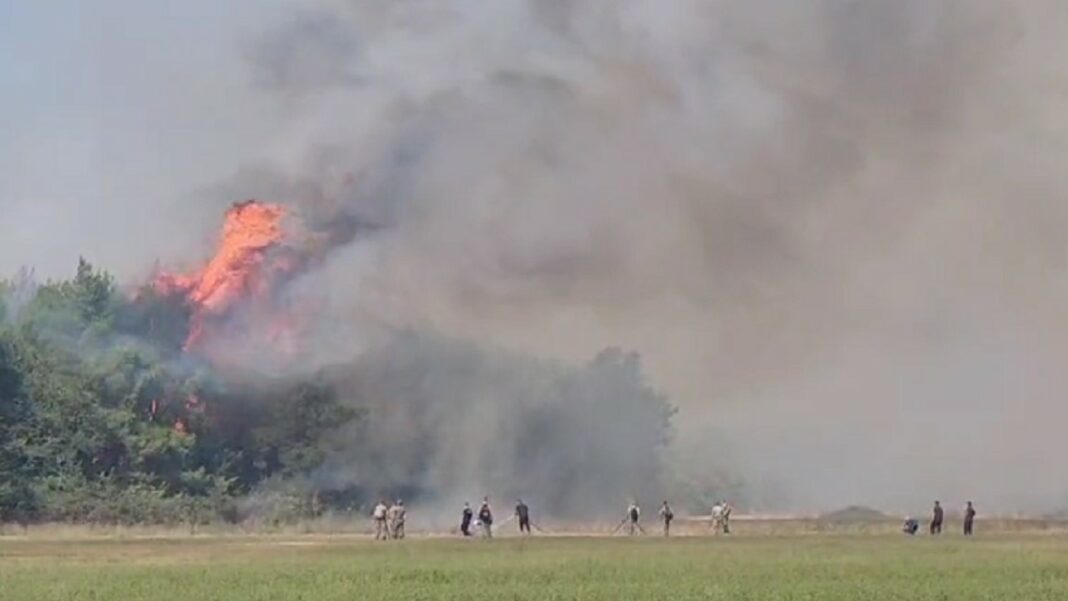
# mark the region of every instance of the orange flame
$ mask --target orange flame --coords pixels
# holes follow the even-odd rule
[[[201,344],[205,334],[206,324],[214,318],[225,315],[245,299],[261,297],[267,294],[278,277],[295,269],[297,265],[292,256],[279,252],[286,236],[283,223],[287,213],[283,206],[253,200],[234,205],[226,214],[223,230],[215,255],[202,269],[192,274],[159,273],[154,281],[154,288],[161,294],[182,294],[193,309],[188,336],[184,346],[187,351]]]

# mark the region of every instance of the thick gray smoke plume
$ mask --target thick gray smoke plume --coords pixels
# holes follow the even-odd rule
[[[955,505],[969,497],[994,510],[1044,510],[1068,503],[1068,484],[1045,467],[1068,450],[1059,431],[1068,413],[1061,398],[1068,379],[1059,363],[1068,352],[1066,173],[1058,164],[1068,146],[1061,66],[1068,57],[1068,14],[1057,0],[883,0],[585,0],[326,0],[273,17],[267,32],[244,37],[250,90],[218,102],[248,101],[271,143],[239,157],[243,167],[194,206],[197,217],[229,200],[258,197],[294,203],[313,224],[345,218],[368,227],[292,291],[322,299],[332,326],[318,344],[323,364],[380,347],[382,331],[412,328],[578,364],[610,346],[640,349],[653,383],[680,406],[677,468],[688,473],[725,470],[751,505],[764,508],[811,508],[863,503],[914,512],[936,497]],[[427,484],[470,475],[421,466]],[[4,268],[34,260],[4,247]],[[151,201],[123,198],[100,203],[129,207]]]
[[[370,410],[365,420],[338,435],[327,463],[319,472],[319,486],[334,490],[359,485],[367,495],[402,493],[449,512],[450,523],[462,497],[473,503],[486,493],[505,503],[520,496],[543,514],[572,517],[616,515],[630,498],[654,500],[669,482],[660,458],[668,442],[671,406],[645,382],[637,355],[606,349],[586,366],[567,368],[504,353],[491,353],[468,344],[408,333],[364,355],[355,371],[345,370],[336,385],[350,393],[354,402]]]

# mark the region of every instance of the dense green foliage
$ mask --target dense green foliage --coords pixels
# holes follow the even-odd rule
[[[224,344],[211,352],[182,350],[194,318],[182,293],[158,293],[149,285],[134,293],[118,291],[112,277],[81,260],[73,279],[39,284],[27,273],[0,284],[0,522],[193,523],[222,520],[271,525],[316,516],[327,511],[365,508],[381,495],[397,495],[416,502],[431,502],[454,494],[523,496],[546,514],[573,518],[597,513],[606,499],[660,499],[667,481],[662,454],[669,444],[673,406],[646,381],[638,354],[609,348],[584,365],[567,367],[424,332],[400,332],[353,357],[314,352],[321,340],[311,333],[298,347],[314,358],[305,363],[278,365],[300,357],[293,351],[257,347],[239,334],[222,336]],[[213,318],[213,324],[267,328],[272,320],[239,308]]]
[[[725,539],[706,538],[629,540],[572,538],[492,541],[413,540],[400,544],[331,539],[197,539],[154,541],[63,543],[0,541],[0,600],[38,601],[120,599],[131,601],[312,599],[321,600],[501,599],[672,600],[703,599],[798,600],[1051,600],[1068,598],[1068,544],[1056,537],[1019,535],[969,540],[948,536],[939,540],[893,536],[819,536]]]
[[[29,276],[0,283],[0,521],[58,520],[115,523],[195,521],[238,517],[235,501],[268,479],[306,473],[322,462],[324,436],[357,417],[357,412],[340,404],[330,388],[311,381],[274,381],[257,392],[242,388],[237,392],[208,368],[180,352],[189,319],[181,302],[157,296],[148,288],[133,296],[118,293],[113,278],[82,260],[73,279],[37,285]]]

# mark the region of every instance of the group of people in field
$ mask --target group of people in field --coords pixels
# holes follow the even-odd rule
[[[406,512],[403,500],[398,499],[389,507],[383,499],[374,506],[372,515],[375,524],[375,540],[404,539]],[[459,531],[463,537],[473,536],[472,525],[477,526],[483,538],[489,539],[493,537],[494,514],[488,497],[484,497],[476,513],[466,501],[463,506]],[[712,506],[710,528],[716,534],[730,535],[730,518],[733,508],[725,499]],[[613,532],[613,535],[626,525],[628,535],[645,534],[641,524],[641,509],[636,501],[631,501],[627,508],[625,516]],[[519,498],[510,519],[517,519],[520,533],[530,535],[532,524],[529,507]],[[944,511],[940,501],[935,500],[929,530],[930,535],[942,534],[944,519]],[[658,514],[665,538],[670,536],[674,513],[666,499],[660,507]],[[967,501],[963,516],[963,532],[965,536],[973,536],[976,511],[972,501]],[[920,530],[920,523],[916,518],[907,517],[902,530],[905,534],[914,535]]]
[[[469,503],[465,502],[462,510],[460,527],[459,529],[462,536],[467,537],[473,536],[472,522],[478,527],[483,538],[491,539],[493,535],[494,514],[488,497],[484,497],[476,516]],[[529,508],[522,499],[518,499],[513,513],[509,520],[517,519],[520,533],[530,535],[531,531],[531,521]]]
[[[405,535],[405,522],[407,513],[403,500],[399,499],[389,507],[384,500],[380,500],[373,508],[372,515],[376,540],[404,539]],[[477,526],[484,538],[492,538],[493,532],[494,514],[488,496],[484,498],[477,512],[473,511],[469,503],[464,503],[459,530],[464,537],[473,536],[472,525]],[[518,500],[512,517],[517,519],[520,533],[530,534],[532,525],[529,508],[522,500]]]
[[[375,505],[372,514],[375,527],[375,540],[404,539],[406,511],[403,501],[399,499],[389,507],[382,499]],[[462,536],[469,537],[474,535],[472,526],[477,527],[482,537],[488,539],[493,538],[494,513],[488,497],[484,497],[477,511],[474,511],[469,503],[465,502],[462,510],[459,531]],[[733,507],[724,499],[712,507],[710,527],[714,533],[730,534],[730,517]],[[614,534],[626,525],[628,535],[645,534],[641,524],[641,508],[635,500],[628,505],[624,518],[612,533]],[[517,499],[513,515],[506,522],[516,518],[520,533],[528,535],[532,532],[531,527],[538,528],[532,521],[529,506],[521,499]],[[666,499],[661,506],[658,515],[662,524],[664,537],[670,536],[674,513]]]
[[[939,501],[935,500],[932,514],[932,519],[929,526],[929,531],[930,535],[939,535],[942,533],[944,518],[944,511]],[[972,501],[968,501],[964,510],[963,519],[963,532],[964,536],[972,536],[974,531],[974,521],[977,514]],[[915,535],[919,530],[919,521],[911,517],[907,517],[902,531],[910,535]]]
[[[373,507],[372,516],[375,526],[375,540],[401,539],[405,538],[405,528],[406,510],[403,500],[398,499],[395,503],[387,507],[385,500],[381,500]]]
[[[730,534],[729,520],[733,508],[725,499],[713,505],[711,515],[710,527],[715,534]],[[628,505],[624,518],[612,533],[617,532],[626,524],[628,535],[644,534],[644,530],[640,524],[641,514],[641,508],[635,500]],[[663,536],[669,537],[671,533],[671,524],[674,518],[674,514],[667,500],[664,500],[659,510],[658,515],[662,525]]]

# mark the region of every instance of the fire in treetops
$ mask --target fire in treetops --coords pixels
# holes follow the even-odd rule
[[[262,325],[263,336],[285,348],[292,319],[274,296],[279,286],[303,264],[303,254],[299,249],[300,238],[295,232],[293,216],[281,205],[251,200],[233,205],[226,213],[222,233],[215,254],[201,269],[189,274],[161,272],[154,278],[153,287],[161,295],[181,295],[191,309],[188,336],[183,347],[187,351],[198,350],[218,330],[231,326],[237,313],[266,318]]]

